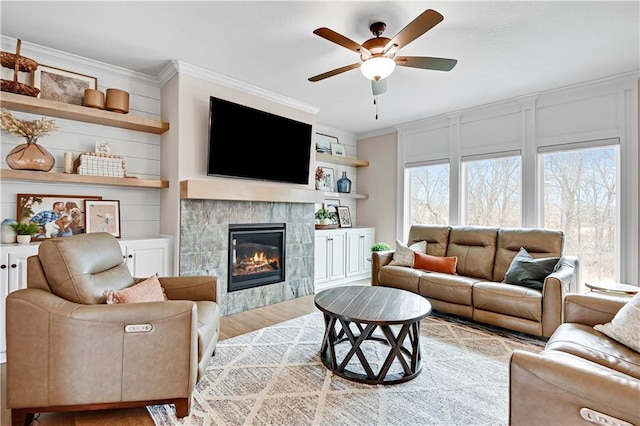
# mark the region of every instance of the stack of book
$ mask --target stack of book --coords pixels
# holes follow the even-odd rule
[[[118,177],[122,178],[126,177],[126,169],[125,162],[122,156],[103,153],[84,152],[75,160],[76,173],[82,175]]]

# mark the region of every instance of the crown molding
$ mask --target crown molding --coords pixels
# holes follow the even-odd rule
[[[172,61],[158,74],[157,79],[161,86],[176,74],[184,74],[231,88],[271,101],[293,108],[317,115],[319,108],[307,104],[294,99],[283,96],[237,80],[228,77],[208,70],[179,61]]]

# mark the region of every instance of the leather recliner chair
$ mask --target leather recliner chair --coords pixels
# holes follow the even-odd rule
[[[189,415],[192,392],[215,350],[219,334],[220,314],[216,299],[216,276],[159,277],[167,300],[141,303],[106,304],[105,290],[123,290],[145,279],[132,277],[125,263],[117,240],[109,233],[93,233],[46,240],[41,243],[37,255],[28,258],[27,288],[10,293],[6,299],[7,355],[7,407],[12,409],[12,425],[28,424],[36,412],[79,411],[175,403],[177,418]]]
[[[567,294],[564,299],[564,321],[552,335],[541,353],[534,353],[518,350],[513,351],[510,362],[510,407],[509,426],[550,425],[577,425],[600,424],[624,426],[640,426],[640,353],[595,330],[593,325],[609,323],[626,301],[592,293],[586,294]]]

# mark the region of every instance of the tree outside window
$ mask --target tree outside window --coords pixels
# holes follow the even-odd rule
[[[411,223],[416,224],[441,224],[445,225],[449,223],[449,164],[436,164],[409,168],[410,184],[410,213]]]

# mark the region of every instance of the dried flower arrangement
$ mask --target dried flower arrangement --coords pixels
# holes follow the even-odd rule
[[[46,135],[59,128],[56,124],[55,120],[49,119],[42,117],[40,120],[32,121],[23,120],[15,118],[10,112],[3,108],[0,114],[0,128],[14,135],[25,137],[28,142],[31,141],[35,142],[38,137]]]

